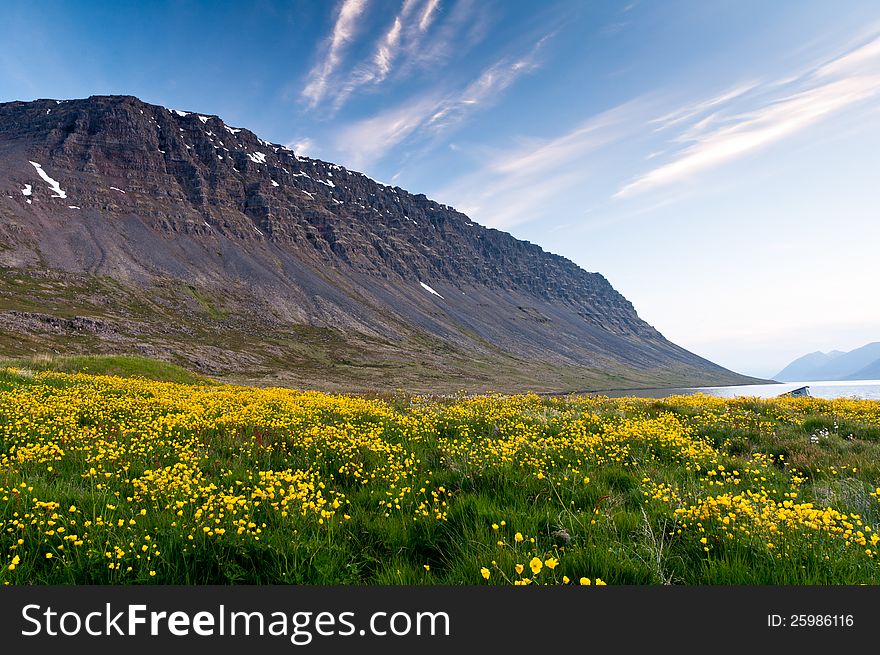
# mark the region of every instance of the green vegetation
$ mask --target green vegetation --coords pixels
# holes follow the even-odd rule
[[[39,355],[35,356],[0,361],[0,369],[11,368],[27,372],[52,371],[67,373],[81,373],[105,376],[139,377],[157,381],[187,384],[214,384],[208,377],[199,375],[177,365],[150,358],[131,355],[88,355],[76,356]]]
[[[497,391],[515,393],[538,389],[554,392],[693,386],[718,383],[721,378],[686,367],[647,370],[602,362],[592,367],[523,359],[490,344],[475,332],[460,328],[461,336],[481,346],[482,352],[455,346],[388,314],[389,330],[401,336],[395,339],[324,326],[289,323],[290,319],[256,303],[246,288],[188,285],[166,278],[156,278],[145,288],[105,276],[0,267],[0,358],[29,358],[48,353],[71,355],[109,355],[144,352],[143,344],[149,344],[149,353],[192,369],[207,372],[212,378],[234,383],[361,393],[402,389],[412,392],[441,393]]]
[[[5,369],[0,394],[0,578],[10,584],[122,583],[503,584],[775,584],[877,584],[880,580],[880,483],[880,402],[806,399],[721,399],[698,396],[661,399],[512,396],[425,398],[410,396],[363,397],[218,385],[171,384],[143,379],[45,372]],[[118,366],[142,376],[144,370],[127,360]],[[72,371],[87,365],[66,363]]]

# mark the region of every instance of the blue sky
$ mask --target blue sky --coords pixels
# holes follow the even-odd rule
[[[603,274],[633,302],[640,314],[673,341],[737,371],[771,376],[795,356],[815,350],[849,349],[880,338],[880,182],[880,6],[875,0],[839,2],[725,0],[716,2],[447,0],[375,0],[212,2],[15,2],[4,2],[0,64],[0,101],[128,93],[173,108],[210,113],[304,154],[339,163],[461,209],[481,224],[501,228]]]

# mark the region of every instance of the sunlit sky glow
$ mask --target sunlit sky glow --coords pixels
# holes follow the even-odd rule
[[[641,316],[678,344],[740,372],[769,377],[798,355],[815,350],[850,349],[880,339],[880,215],[880,5],[874,0],[841,3],[808,1],[620,2],[477,0],[376,0],[216,2],[13,2],[4,3],[0,68],[0,101],[126,93],[168,107],[213,114],[307,155],[338,163],[460,209],[482,224],[503,229],[601,273],[635,305]]]

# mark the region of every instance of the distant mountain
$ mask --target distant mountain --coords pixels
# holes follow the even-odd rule
[[[214,116],[164,108],[127,96],[94,96],[85,100],[0,103],[0,356],[48,352],[134,352],[172,360],[204,372],[266,382],[335,389],[481,390],[573,390],[743,383],[751,381],[673,344],[638,316],[632,304],[601,275],[501,231],[480,226],[455,209],[334,164],[302,156]]]
[[[810,380],[815,378],[811,377],[815,371],[831,363],[834,359],[843,354],[841,351],[833,351],[829,353],[825,353],[817,351],[803,356],[795,360],[788,365],[773,378],[783,382]]]
[[[880,342],[874,342],[848,352],[834,351],[829,353],[815,352],[796,359],[776,375],[774,379],[783,382],[829,380],[843,380],[876,379],[880,376]]]
[[[880,358],[878,360],[851,375],[846,378],[848,380],[880,380]]]

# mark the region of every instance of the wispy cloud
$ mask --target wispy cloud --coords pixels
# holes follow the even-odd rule
[[[416,47],[423,36],[418,27],[421,21],[418,10],[419,0],[404,0],[398,14],[393,17],[390,25],[377,42],[371,57],[364,61],[356,62],[346,73],[341,73],[334,86],[337,90],[332,96],[333,110],[338,110],[356,90],[367,85],[376,86],[387,79],[404,48],[411,49]]]
[[[354,167],[363,167],[382,158],[385,154],[405,140],[416,135],[426,138],[436,137],[463,121],[472,113],[497,101],[502,93],[520,77],[539,68],[538,54],[550,34],[537,42],[525,56],[514,58],[503,58],[487,68],[475,79],[462,89],[451,92],[432,91],[370,117],[341,128],[336,143],[337,150],[342,153],[348,164]]]
[[[460,56],[492,34],[493,22],[490,18],[489,3],[479,0],[457,0],[454,5],[444,8],[442,20],[438,20],[440,5],[429,1],[425,8],[432,9],[431,13],[423,12],[419,24],[420,28],[424,23],[426,34],[423,38],[417,39],[407,48],[406,57],[401,59],[399,67],[399,74],[404,77],[418,70],[434,71],[446,61],[456,56]]]
[[[457,0],[437,31],[432,29],[441,17],[442,6],[439,0],[403,0],[397,13],[392,16],[372,47],[364,47],[371,53],[353,61],[344,61],[346,46],[354,40],[356,23],[365,9],[365,0],[356,3],[347,0],[341,4],[333,32],[321,46],[322,59],[312,70],[301,95],[312,109],[320,106],[334,113],[341,108],[360,90],[374,90],[387,81],[405,77],[415,70],[437,65],[458,48],[465,49],[474,42],[465,33],[469,23],[473,23],[479,8],[475,0]]]
[[[880,56],[880,36],[875,35],[873,39],[864,45],[819,67],[815,75],[820,78],[837,75],[847,75],[858,70],[863,70],[864,65],[870,67],[876,72]]]
[[[651,123],[657,125],[657,130],[662,130],[670,128],[703,114],[707,111],[743,95],[756,87],[757,82],[738,85],[710,98],[679,108],[652,120]]]
[[[631,100],[581,122],[562,134],[546,139],[530,139],[524,146],[492,152],[481,149],[478,167],[432,193],[435,197],[460,209],[486,225],[504,229],[550,217],[574,224],[579,232],[611,220],[616,223],[678,201],[681,193],[661,194],[632,207],[624,213],[612,206],[613,199],[634,196],[641,192],[677,182],[795,134],[862,101],[880,97],[880,36],[875,35],[854,48],[812,63],[807,67],[776,79],[757,79],[733,85],[707,97],[671,109],[660,90]],[[619,170],[628,165],[648,168],[630,182],[621,182]],[[465,154],[476,147],[457,142],[455,150]],[[597,212],[586,222],[583,217],[590,207]]]
[[[286,147],[291,149],[296,155],[312,157],[316,156],[317,144],[309,137],[304,137],[295,139],[285,144]]]
[[[343,127],[337,132],[336,147],[346,165],[359,169],[368,167],[371,163],[381,159],[384,154],[397,146],[422,126],[437,106],[438,100],[429,95],[424,97],[416,98],[396,107],[382,111],[374,116]]]
[[[378,49],[374,58],[376,73],[375,80],[380,81],[385,78],[391,69],[396,52],[401,40],[402,24],[400,17],[395,17],[394,23],[385,36]]]
[[[524,146],[487,155],[487,162],[480,171],[471,174],[435,193],[435,197],[451,203],[486,225],[505,229],[545,216],[548,209],[562,198],[571,198],[570,189],[583,188],[591,166],[595,165],[597,155],[603,148],[628,136],[640,122],[652,100],[641,98],[613,108],[589,119],[562,135],[541,141],[532,141]],[[581,214],[586,209],[579,204]]]
[[[615,197],[622,198],[691,178],[703,171],[748,154],[799,132],[826,118],[869,98],[880,96],[880,36],[875,35],[872,40],[801,75],[791,76],[782,81],[742,85],[713,98],[655,119],[660,129],[679,127],[683,131],[672,140],[686,145],[665,162],[643,173],[617,190]],[[751,97],[741,104],[732,102],[747,95]],[[719,111],[705,115],[714,108]]]
[[[445,99],[428,121],[428,125],[435,131],[444,129],[462,119],[464,115],[479,106],[490,102],[523,75],[539,68],[538,53],[547,40],[553,36],[552,33],[539,40],[525,56],[513,59],[509,58],[502,59],[482,72],[480,76],[466,87],[462,93]]]
[[[366,0],[342,0],[339,7],[333,29],[330,36],[322,46],[324,53],[321,61],[317,62],[308,75],[308,81],[302,92],[302,96],[307,102],[310,107],[314,107],[320,103],[327,93],[328,82],[330,78],[340,65],[346,48],[356,35],[358,20],[367,6]]]
[[[440,4],[439,0],[428,0],[420,16],[418,26],[420,31],[423,32],[427,31],[433,21]]]

